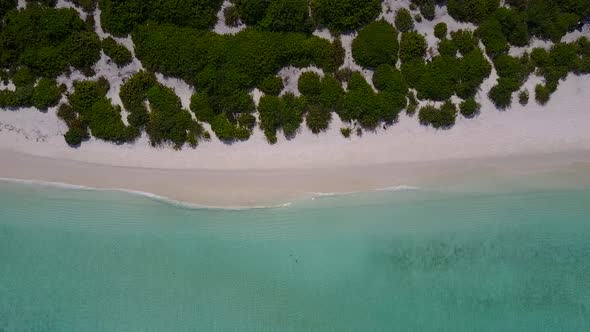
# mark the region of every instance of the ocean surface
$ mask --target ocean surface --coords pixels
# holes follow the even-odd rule
[[[129,194],[0,182],[0,331],[456,331],[590,331],[590,189],[529,191],[512,188],[490,192],[445,192],[423,189],[324,197],[275,208],[240,210],[196,209]]]

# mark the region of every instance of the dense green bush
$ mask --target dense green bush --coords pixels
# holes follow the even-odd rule
[[[18,0],[4,0],[0,1],[0,18],[2,18],[8,11],[16,8],[18,3]],[[1,19],[0,21],[0,27],[2,24]]]
[[[388,91],[394,93],[398,93],[404,95],[408,92],[408,86],[399,70],[387,64],[378,66],[375,71],[373,77],[373,83],[376,88],[380,91]]]
[[[343,32],[357,29],[368,23],[378,16],[381,10],[381,0],[311,0],[311,6],[312,14],[317,23],[327,27],[334,32]]]
[[[309,100],[317,99],[321,92],[322,87],[321,84],[321,78],[317,73],[313,72],[305,72],[300,75],[298,82],[298,90],[302,95],[306,96]]]
[[[197,145],[198,139],[202,137],[204,131],[201,125],[192,119],[191,115],[187,110],[183,109],[179,97],[175,94],[173,90],[160,84],[155,84],[147,90],[147,98],[150,104],[151,111],[149,115],[149,122],[146,127],[146,131],[150,138],[151,145],[160,145],[164,143],[172,143],[175,149],[180,149],[187,142],[192,148]]]
[[[54,77],[62,73],[71,66],[86,73],[91,73],[91,66],[100,59],[100,42],[97,35],[88,29],[85,22],[81,20],[74,9],[56,9],[40,6],[30,6],[25,9],[7,13],[4,20],[4,25],[0,33],[0,66],[7,68],[16,68],[20,66],[27,66],[35,76]]]
[[[55,80],[46,78],[41,78],[38,83],[34,90],[32,97],[32,102],[33,106],[41,110],[44,110],[50,107],[56,106],[61,98],[62,92],[64,92],[62,88],[60,88]]]
[[[473,50],[467,53],[460,59],[458,67],[455,68],[458,71],[455,89],[457,95],[463,99],[474,96],[485,79],[489,77],[492,71],[492,67],[485,57],[482,51],[478,48],[474,48]]]
[[[396,13],[394,21],[395,25],[396,28],[401,32],[407,32],[414,29],[414,21],[411,14],[408,9],[404,8],[400,8]]]
[[[148,70],[182,78],[203,90],[210,98],[210,103],[217,114],[228,114],[250,112],[254,110],[254,104],[247,92],[260,85],[265,78],[275,75],[282,68],[288,65],[303,67],[315,65],[327,72],[334,72],[344,60],[341,45],[336,42],[331,44],[328,40],[296,33],[286,33],[268,32],[251,29],[247,29],[235,35],[217,35],[211,32],[168,26],[146,25],[138,28],[133,35],[137,56]]]
[[[476,102],[474,98],[468,98],[459,104],[460,113],[467,118],[471,118],[477,115],[479,111],[481,106],[480,104]]]
[[[180,1],[176,0],[100,0],[99,2],[102,13],[101,18],[102,27],[108,32],[116,36],[123,37],[132,32],[135,27],[148,21],[164,24],[172,24],[199,29],[207,29],[212,27],[217,20],[217,12],[221,9],[222,0],[184,0]]]
[[[424,60],[420,58],[417,58],[412,60],[404,62],[401,66],[401,73],[409,87],[416,88],[424,76],[426,72],[426,64]]]
[[[352,43],[352,54],[355,61],[361,66],[369,68],[375,68],[382,64],[388,64],[395,65],[399,48],[396,29],[384,20],[380,20],[371,23],[362,29]]]
[[[478,44],[479,42],[477,38],[472,31],[466,30],[460,30],[451,32],[451,38],[458,51],[463,55],[465,55],[477,48],[479,48]]]
[[[535,98],[538,103],[542,105],[544,105],[549,101],[550,97],[552,91],[545,85],[539,84],[538,83],[535,87]]]
[[[69,96],[68,101],[74,112],[78,114],[79,125],[71,126],[76,121],[69,123],[70,129],[69,134],[66,134],[66,141],[71,145],[75,145],[80,144],[81,140],[77,140],[85,136],[81,134],[87,126],[94,137],[104,140],[118,143],[122,143],[134,139],[131,134],[132,132],[132,127],[126,127],[121,118],[120,107],[112,105],[106,94],[109,89],[109,85],[107,80],[102,78],[97,81],[83,81],[74,83],[74,92]]]
[[[344,98],[342,108],[339,113],[340,117],[345,121],[349,121],[356,120],[363,127],[369,129],[374,129],[383,121],[390,123],[396,121],[399,113],[406,106],[407,100],[403,94],[392,91],[383,91],[376,94],[360,73],[355,72],[352,76],[348,86],[348,91]]]
[[[437,129],[447,129],[451,127],[455,124],[457,111],[456,106],[450,101],[446,101],[439,109],[431,105],[423,106],[419,111],[419,120],[422,125],[431,126]]]
[[[277,142],[276,131],[281,128],[286,138],[293,138],[303,121],[303,116],[305,112],[306,108],[305,100],[301,97],[297,97],[288,93],[281,97],[271,96],[263,96],[260,101],[258,109],[260,117],[260,126],[268,140],[272,144]]]
[[[434,0],[425,0],[427,1],[423,1],[419,8],[420,12],[421,15],[428,20],[431,21],[435,18],[435,4]]]
[[[435,56],[432,60],[427,63],[423,73],[415,86],[418,93],[418,98],[439,101],[445,100],[451,97],[455,92],[455,85],[458,79],[457,75],[460,62],[456,58],[444,56]]]
[[[280,77],[276,76],[269,76],[264,79],[261,83],[258,88],[265,94],[278,96],[283,89],[284,87],[283,81]]]
[[[456,57],[458,51],[457,46],[453,40],[444,38],[438,42],[438,53],[443,56],[454,57]]]
[[[502,54],[504,54],[509,50],[509,46],[508,41],[502,30],[502,25],[498,20],[494,19],[490,19],[486,21],[478,28],[477,33],[486,48],[486,51],[489,56],[493,58]]]
[[[442,40],[442,39],[446,38],[447,34],[447,24],[443,22],[436,24],[434,28],[434,34],[437,38]]]
[[[449,0],[447,6],[448,11],[451,16],[457,20],[460,21],[476,23],[481,23],[493,13],[500,5],[500,0]]]
[[[112,37],[108,37],[102,41],[102,48],[105,54],[113,60],[117,65],[117,66],[122,67],[127,65],[132,62],[132,55],[130,51],[126,47],[122,45],[117,43]]]
[[[193,120],[188,110],[183,109],[179,98],[172,89],[168,88],[157,82],[155,75],[144,71],[140,71],[125,82],[121,88],[120,96],[124,106],[129,114],[128,121],[137,135],[144,128],[149,136],[152,146],[171,143],[175,149],[180,149],[186,143],[193,147],[197,145],[199,140],[204,137],[205,131],[199,123]],[[191,100],[191,109],[200,121],[212,121],[215,115],[210,108],[206,94],[194,94]],[[149,101],[150,111],[149,113],[145,103]]]
[[[402,34],[400,45],[400,49],[399,56],[402,62],[406,62],[415,59],[419,59],[423,58],[426,54],[426,49],[427,45],[424,36],[419,33],[414,31],[410,31]]]
[[[236,0],[235,4],[238,14],[243,22],[250,26],[256,26],[261,29],[271,31],[298,32],[311,32],[312,24],[309,15],[308,4],[308,0]]]
[[[517,46],[524,46],[528,45],[529,39],[529,33],[527,24],[525,14],[514,9],[502,7],[494,12],[494,17],[500,24],[502,28],[502,32],[510,44]]]
[[[488,95],[497,108],[506,108],[511,105],[513,92],[518,91],[530,73],[530,68],[528,64],[528,56],[517,58],[503,54],[494,59],[494,67],[495,65],[499,77],[496,84],[490,91]]]

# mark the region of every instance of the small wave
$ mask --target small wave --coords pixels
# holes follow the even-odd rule
[[[420,188],[415,186],[405,185],[399,185],[397,186],[393,186],[375,189],[375,191],[406,191],[419,190]]]
[[[106,192],[119,192],[142,197],[181,208],[194,209],[228,210],[233,211],[260,209],[282,208],[291,206],[293,202],[289,202],[273,205],[234,206],[223,206],[205,205],[180,201],[149,192],[120,188],[101,188],[57,182],[39,180],[4,178],[0,177],[0,181],[22,184],[36,186],[41,186],[66,189],[91,191]]]

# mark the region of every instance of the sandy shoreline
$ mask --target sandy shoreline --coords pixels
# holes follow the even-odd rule
[[[132,191],[150,193],[173,200],[204,206],[221,207],[240,207],[275,206],[328,194],[381,190],[402,190],[415,187],[431,190],[466,190],[491,191],[508,184],[519,183],[532,189],[586,187],[590,186],[590,151],[575,151],[545,154],[504,157],[379,164],[333,168],[257,170],[188,170],[122,167],[87,163],[76,161],[33,156],[0,149],[0,178],[5,178],[60,183],[103,189],[121,189]]]

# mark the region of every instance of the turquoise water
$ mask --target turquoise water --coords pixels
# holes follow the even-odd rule
[[[86,191],[0,183],[0,331],[590,331],[590,190],[486,193],[444,193],[425,190],[366,194],[318,199],[280,208],[237,211],[190,209],[122,193]]]

